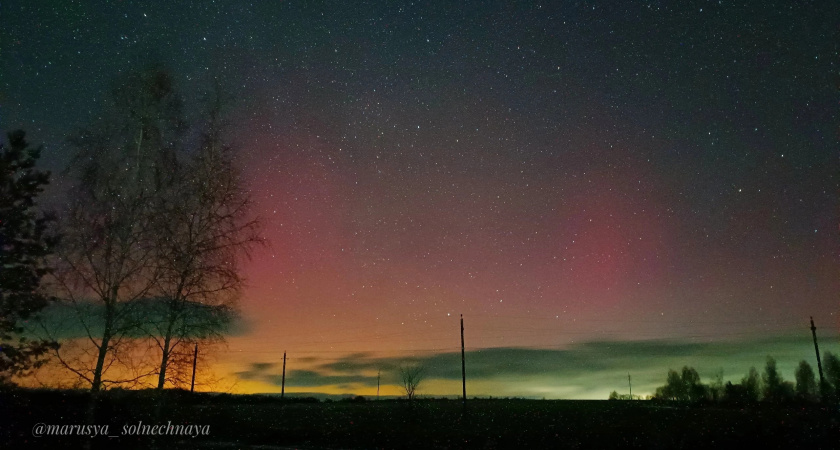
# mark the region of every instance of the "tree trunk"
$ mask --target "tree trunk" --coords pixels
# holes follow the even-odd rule
[[[99,347],[98,356],[91,387],[92,392],[100,391],[102,379],[102,373],[104,366],[105,359],[107,354],[110,339],[110,335],[107,330],[103,335],[103,339]]]
[[[105,325],[103,333],[102,340],[98,349],[98,354],[97,361],[93,376],[93,380],[91,384],[91,391],[96,392],[101,389],[102,381],[102,374],[104,367],[106,357],[108,353],[110,342],[113,332],[113,323],[114,307],[111,301],[108,301],[105,306]]]
[[[171,334],[172,333],[168,332],[164,340],[164,344],[162,354],[162,359],[160,368],[159,372],[159,376],[157,389],[160,390],[164,389],[164,387],[166,380],[166,371],[168,364],[168,359],[170,355],[170,350]]]
[[[166,373],[171,353],[171,343],[174,325],[177,315],[174,310],[177,306],[177,296],[175,300],[171,301],[168,307],[167,322],[166,332],[164,338],[164,344],[162,350],[162,358],[159,372],[159,376],[157,389],[160,390],[164,389],[166,378]],[[178,289],[181,289],[182,284],[179,284]]]

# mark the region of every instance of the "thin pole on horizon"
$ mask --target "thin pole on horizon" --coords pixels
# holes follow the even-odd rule
[[[818,366],[818,370],[820,378],[820,389],[822,389],[824,385],[823,370],[822,368],[820,355],[818,345],[816,334],[816,328],[814,324],[813,318],[811,315],[810,320],[811,328],[815,350]]]
[[[194,350],[194,358],[192,371],[191,388],[191,393],[194,392],[195,381],[196,371],[197,362],[198,350],[198,345],[196,342]]]
[[[464,333],[464,325],[463,314],[461,314],[460,317],[461,346],[462,366],[462,400],[464,405],[466,405],[467,398],[466,389],[465,364],[465,356]]]
[[[285,385],[286,362],[286,352],[284,349],[283,362],[282,374],[281,383],[281,399],[284,399]]]
[[[632,389],[631,376],[628,372],[628,381],[630,396],[630,400],[634,399],[633,398],[632,395]]]
[[[380,394],[380,385],[381,373],[381,369],[379,369],[377,375],[377,400],[379,400]]]

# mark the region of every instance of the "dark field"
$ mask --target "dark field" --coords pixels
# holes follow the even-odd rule
[[[469,400],[466,411],[459,400],[365,401],[310,402],[259,396],[217,396],[170,392],[161,397],[151,392],[109,392],[98,397],[95,410],[90,409],[90,396],[83,392],[18,391],[0,394],[4,424],[2,432],[2,448],[210,448],[222,449],[245,448],[275,449],[284,448],[341,448],[664,448],[840,448],[840,416],[836,406],[812,405],[695,405],[641,401],[560,401],[485,399]],[[32,427],[38,423],[62,425],[93,423],[109,425],[109,435],[120,436],[124,425],[135,425],[141,424],[188,424],[209,425],[209,435],[194,437],[164,436],[80,437],[54,436],[32,437]]]

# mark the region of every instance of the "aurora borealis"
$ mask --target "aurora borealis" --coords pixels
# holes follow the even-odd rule
[[[213,358],[221,388],[242,392],[280,392],[276,379],[284,350],[289,352],[288,391],[375,395],[376,371],[383,372],[384,394],[399,395],[392,370],[403,360],[419,360],[430,368],[421,395],[456,395],[460,390],[458,316],[466,321],[468,390],[471,395],[598,398],[625,387],[630,372],[644,395],[663,382],[668,369],[692,364],[705,379],[721,368],[734,381],[773,354],[787,380],[802,358],[814,364],[808,317],[816,319],[822,349],[838,353],[838,141],[840,137],[840,7],[831,2],[508,2],[275,2],[86,2],[5,2],[0,7],[4,19],[0,79],[0,123],[5,131],[24,127],[31,142],[44,142],[44,163],[57,173],[69,158],[65,135],[98,115],[111,78],[151,60],[170,66],[185,97],[199,97],[215,79],[230,96],[230,128],[269,246],[256,251],[244,266],[249,285],[240,299],[244,325]],[[61,203],[60,188],[50,198]]]

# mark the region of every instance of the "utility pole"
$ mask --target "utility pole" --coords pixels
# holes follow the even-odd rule
[[[283,361],[283,365],[281,383],[281,399],[285,398],[284,397],[285,385],[286,360],[286,351],[284,351]]]
[[[630,394],[630,400],[632,400],[633,399],[632,394],[632,388],[631,377],[629,373],[628,374],[628,382]]]
[[[379,400],[380,392],[380,385],[381,373],[381,369],[379,369],[377,375],[377,400]]]
[[[191,389],[191,393],[194,392],[195,381],[196,371],[197,362],[198,350],[198,345],[196,342],[194,352],[194,358],[192,372]]]
[[[820,378],[820,389],[824,386],[823,370],[822,368],[820,355],[817,341],[816,332],[816,328],[814,323],[812,315],[810,319],[812,333],[815,349],[818,366],[818,370]]]
[[[465,357],[464,334],[464,327],[463,314],[461,314],[460,317],[461,344],[462,368],[462,388],[463,402],[465,406],[467,399],[466,388],[465,365]]]

